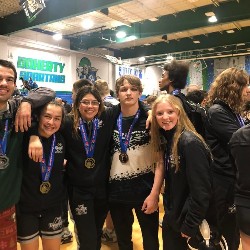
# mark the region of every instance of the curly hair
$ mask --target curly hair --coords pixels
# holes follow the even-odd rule
[[[239,113],[241,112],[242,106],[244,102],[242,94],[245,87],[247,87],[248,83],[249,76],[248,75],[244,70],[241,70],[233,67],[227,69],[222,72],[217,76],[212,84],[208,93],[208,95],[207,102],[208,106],[214,105],[213,104],[215,100],[220,100],[226,103],[234,112]]]
[[[192,123],[189,119],[184,110],[181,102],[180,99],[172,95],[167,94],[163,94],[158,97],[155,101],[152,108],[152,117],[151,130],[150,128],[151,134],[151,138],[152,144],[154,151],[156,157],[159,157],[159,155],[163,155],[165,149],[161,146],[161,142],[160,127],[157,121],[156,117],[156,113],[157,105],[161,103],[168,103],[171,105],[178,115],[178,121],[176,125],[176,128],[172,142],[171,149],[176,169],[175,168],[176,173],[179,169],[178,144],[180,137],[184,130],[189,131],[196,135],[208,150],[208,147],[205,142],[201,135],[197,133]]]
[[[169,79],[171,81],[171,85],[176,89],[184,89],[186,85],[187,81],[188,74],[189,70],[189,65],[185,62],[173,60],[173,61],[164,65],[164,70],[167,71],[168,71]]]
[[[72,108],[73,113],[74,125],[73,124],[74,130],[74,134],[77,135],[78,135],[77,130],[79,126],[79,121],[81,117],[80,110],[79,112],[79,107],[81,103],[82,98],[88,94],[92,94],[100,104],[99,106],[99,110],[98,111],[97,116],[100,116],[104,109],[104,105],[101,97],[97,89],[93,86],[85,86],[81,88],[80,88],[77,93],[76,98],[73,104],[73,110]]]

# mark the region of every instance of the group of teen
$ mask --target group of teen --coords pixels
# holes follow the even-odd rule
[[[94,86],[86,86],[79,89],[73,89],[74,98],[72,112],[65,116],[63,106],[52,100],[53,92],[45,95],[37,90],[35,98],[30,94],[22,103],[19,108],[16,124],[23,130],[30,126],[25,109],[22,105],[28,105],[36,100],[36,106],[41,106],[36,112],[31,127],[18,142],[19,148],[15,148],[21,158],[17,162],[14,155],[10,156],[11,146],[8,139],[17,134],[13,128],[13,120],[10,129],[8,117],[3,120],[1,131],[2,136],[1,149],[2,158],[8,158],[9,165],[0,169],[0,174],[10,174],[10,168],[18,168],[23,163],[23,168],[18,170],[18,176],[12,177],[11,185],[16,185],[16,198],[0,209],[0,221],[6,211],[11,208],[8,219],[13,217],[16,203],[17,227],[17,236],[22,250],[39,249],[39,235],[42,239],[43,249],[48,250],[60,249],[62,227],[62,204],[64,200],[63,171],[65,158],[66,164],[67,189],[71,213],[74,221],[79,250],[96,250],[101,248],[102,228],[108,211],[110,211],[116,232],[119,250],[133,250],[132,236],[133,209],[137,217],[141,228],[144,250],[159,250],[158,228],[159,216],[158,203],[160,190],[165,179],[165,188],[163,198],[165,212],[163,222],[163,250],[188,249],[188,238],[196,238],[199,233],[199,227],[204,219],[217,228],[220,235],[224,235],[230,250],[238,249],[239,235],[235,219],[234,198],[234,190],[236,174],[229,152],[228,143],[233,133],[239,128],[244,125],[240,115],[240,109],[250,77],[244,71],[233,68],[227,69],[216,78],[209,91],[208,100],[209,107],[207,116],[206,139],[197,133],[192,123],[185,112],[181,99],[173,95],[185,87],[189,66],[175,61],[166,66],[161,82],[168,94],[161,95],[154,101],[151,113],[140,100],[142,92],[142,85],[140,79],[131,75],[125,75],[116,80],[115,92],[120,103],[109,108],[104,108],[103,98]],[[0,60],[0,104],[4,99],[8,110],[12,85],[14,90],[16,79],[16,69],[8,62]],[[5,189],[0,189],[7,201],[10,190],[6,182]],[[145,125],[149,114],[151,118],[150,129]],[[18,192],[18,187],[21,191],[20,200]]]

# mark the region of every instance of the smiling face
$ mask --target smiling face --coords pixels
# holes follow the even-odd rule
[[[100,104],[96,98],[91,94],[90,93],[83,96],[83,97],[79,104],[79,111],[81,115],[82,118],[86,121],[90,121],[97,115],[99,110]]]
[[[7,101],[11,96],[14,91],[16,84],[14,78],[15,80],[14,72],[11,68],[5,67],[0,65],[0,109],[4,108],[4,107],[7,103]]]
[[[62,107],[54,104],[48,104],[43,110],[39,118],[39,122],[38,131],[39,135],[43,137],[48,138],[60,129],[61,124],[62,120],[63,112]]]
[[[155,111],[156,120],[159,126],[165,130],[170,130],[175,127],[178,122],[179,117],[179,113],[177,109],[173,107],[170,103],[166,101],[167,102],[162,102],[157,104]]]

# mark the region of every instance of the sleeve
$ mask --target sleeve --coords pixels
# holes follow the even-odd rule
[[[29,102],[31,104],[32,108],[36,108],[40,107],[54,99],[56,95],[55,91],[49,88],[44,87],[40,87],[33,90],[29,91],[28,96],[24,97],[22,100],[22,102],[25,101]]]
[[[186,165],[186,173],[187,181],[189,188],[189,192],[188,211],[186,215],[183,223],[181,227],[181,232],[193,238],[197,233],[198,227],[206,216],[212,194],[212,181],[211,170],[210,165],[211,161],[207,150],[203,144],[200,140],[195,138],[186,143],[183,148],[183,152]]]
[[[214,112],[209,109],[208,114],[208,121],[209,127],[210,129],[223,144],[227,144],[230,140],[232,136],[232,134],[240,128],[239,124],[237,124],[236,120],[227,112],[223,109],[216,109],[216,112]]]

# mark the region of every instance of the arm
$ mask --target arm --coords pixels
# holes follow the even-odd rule
[[[181,232],[184,237],[187,236],[191,237],[195,236],[200,225],[203,219],[205,219],[212,193],[212,181],[211,174],[210,161],[207,150],[203,144],[198,139],[189,140],[189,142],[185,144],[183,148],[182,147],[186,167],[185,172],[189,189],[189,196],[187,202],[187,213],[181,227]]]
[[[145,200],[142,207],[142,212],[143,210],[145,214],[150,214],[154,212],[158,209],[158,206],[159,196],[163,182],[164,176],[164,165],[163,160],[156,163],[155,172],[154,183],[151,191],[149,195]]]
[[[22,132],[26,131],[29,129],[27,128],[31,126],[31,109],[40,107],[44,105],[50,101],[54,98],[55,98],[55,93],[56,92],[51,89],[43,87],[32,90],[32,91],[29,92],[28,96],[22,99],[21,103],[17,111],[15,119],[15,129],[17,133],[19,129]]]

